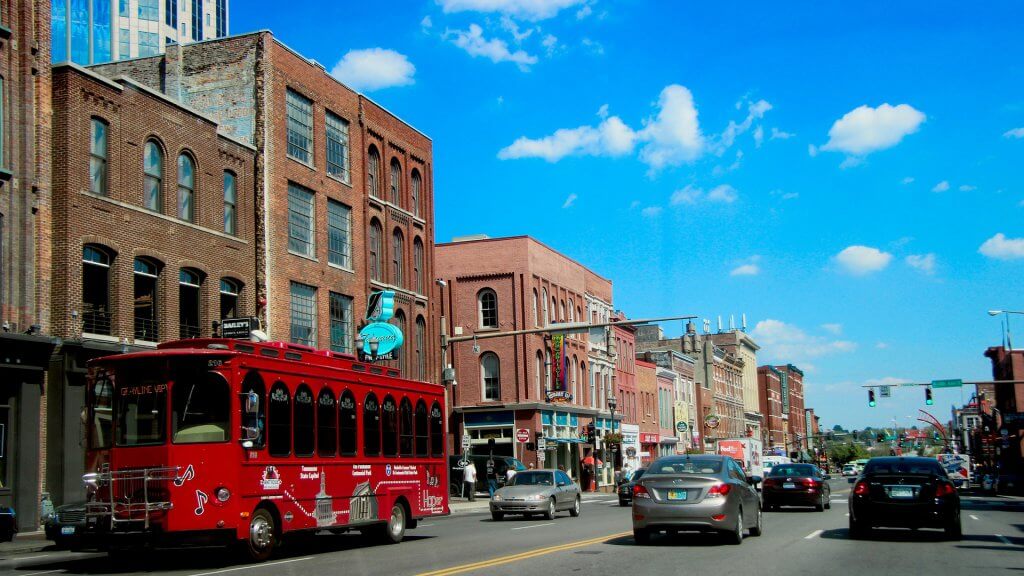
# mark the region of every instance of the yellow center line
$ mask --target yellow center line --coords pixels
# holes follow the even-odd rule
[[[419,574],[416,576],[447,576],[461,573],[476,569],[487,568],[514,562],[544,555],[599,543],[632,534],[632,532],[628,531],[554,546],[527,551],[522,553],[498,557],[488,560],[456,566]]]

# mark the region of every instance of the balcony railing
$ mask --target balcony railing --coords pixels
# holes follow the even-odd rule
[[[83,312],[82,317],[82,329],[84,333],[107,335],[111,335],[112,319],[112,313],[101,310],[88,310]]]
[[[150,318],[134,317],[134,338],[137,340],[142,340],[154,342],[158,340],[159,335],[158,328],[158,320]]]
[[[180,325],[179,336],[181,339],[196,338],[200,337],[200,330],[199,326],[186,323]]]

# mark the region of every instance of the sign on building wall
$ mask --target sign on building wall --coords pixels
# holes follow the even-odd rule
[[[552,334],[552,360],[553,382],[552,386],[553,390],[559,390],[563,391],[567,390],[566,381],[567,371],[565,353],[565,338],[564,334]]]

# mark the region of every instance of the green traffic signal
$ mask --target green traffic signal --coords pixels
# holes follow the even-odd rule
[[[875,398],[875,391],[873,390],[869,390],[869,396],[868,403],[869,407],[875,407],[877,404]]]
[[[926,399],[925,398],[926,405],[934,405],[933,394],[932,390],[929,386],[925,391]]]

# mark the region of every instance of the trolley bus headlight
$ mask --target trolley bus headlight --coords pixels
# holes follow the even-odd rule
[[[83,475],[82,479],[87,488],[98,488],[98,474],[94,473],[88,473]]]
[[[221,502],[226,502],[230,497],[230,492],[227,488],[223,487],[219,487],[215,492],[217,499]]]

